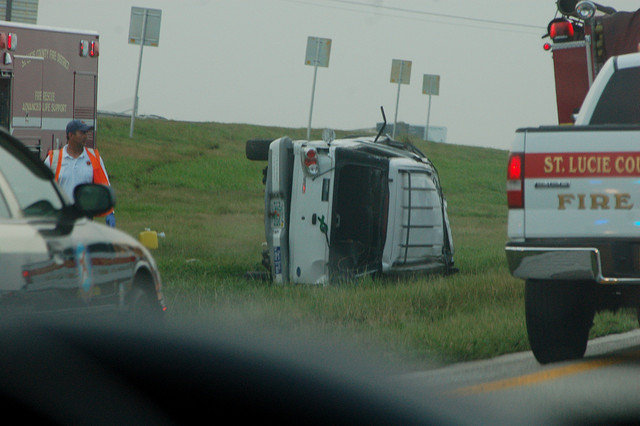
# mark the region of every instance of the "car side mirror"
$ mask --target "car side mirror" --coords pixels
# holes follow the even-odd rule
[[[74,194],[75,206],[81,214],[91,217],[105,213],[115,206],[115,195],[110,187],[98,184],[80,184],[74,190]]]

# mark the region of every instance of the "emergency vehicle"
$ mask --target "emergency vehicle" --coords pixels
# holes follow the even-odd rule
[[[0,125],[21,141],[31,150],[44,158],[49,150],[61,147],[65,144],[65,125],[73,119],[79,119],[94,127],[96,122],[99,43],[99,36],[96,32],[46,27],[37,25],[0,21]],[[94,131],[88,134],[87,147],[95,147]]]
[[[570,124],[574,122],[574,116],[578,111],[593,81],[609,57],[630,53],[637,52],[640,41],[640,10],[633,12],[619,12],[612,8],[589,1],[569,0],[559,0],[555,3],[561,16],[549,22],[546,35],[551,41],[544,44],[544,49],[552,52],[554,68],[558,124]]]
[[[640,308],[640,153],[638,145],[640,131],[640,52],[610,58],[601,69],[590,88],[572,126],[544,126],[519,129],[512,145],[507,168],[508,234],[506,253],[510,271],[514,276],[525,280],[525,316],[530,345],[534,355],[542,363],[582,357],[586,349],[590,329],[595,311]]]
[[[640,153],[637,142],[640,138],[640,53],[622,53],[637,52],[640,39],[640,12],[619,12],[589,1],[560,1],[556,4],[565,17],[550,22],[549,35],[554,42],[553,50],[560,124],[572,122],[571,126],[543,126],[518,129],[511,147],[507,168],[508,240],[505,248],[510,271],[514,276],[525,280],[525,314],[529,343],[538,362],[545,363],[583,357],[595,312],[630,307],[640,311],[640,228],[639,213]]]

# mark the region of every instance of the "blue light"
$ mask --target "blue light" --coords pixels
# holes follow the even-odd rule
[[[594,180],[590,180],[589,183],[593,185],[598,185],[602,184],[602,180],[598,180],[592,179]],[[640,182],[640,181],[638,182],[639,184]]]
[[[607,224],[609,221],[606,219],[599,219],[599,220],[594,221],[595,225],[600,225]]]

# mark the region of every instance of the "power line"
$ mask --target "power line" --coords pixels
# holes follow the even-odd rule
[[[427,19],[415,17],[404,16],[374,11],[366,12],[361,8],[356,9],[350,8],[317,3],[310,0],[309,1],[301,0],[279,0],[285,2],[339,10],[344,10],[356,13],[368,13],[380,16],[384,16],[397,18],[415,20],[426,22],[430,22],[445,25],[453,25],[494,31],[515,33],[528,34],[538,34],[526,29],[519,30],[515,28],[500,28],[477,25],[473,25],[466,23],[452,22],[448,22],[440,20]],[[528,25],[527,27],[536,29],[537,30],[543,30],[547,28]],[[438,14],[432,14],[428,12],[421,13],[421,15],[433,15],[438,17]],[[491,21],[485,20],[478,20],[483,24],[492,23]],[[452,19],[455,15],[445,15],[444,18]],[[504,24],[513,26],[517,25],[521,27],[521,25],[512,23],[505,23]],[[375,7],[374,5],[361,4],[364,6],[370,6]],[[474,18],[468,18],[469,21]]]
[[[482,23],[513,26],[537,29],[544,29],[543,27],[534,25],[494,20],[447,14],[429,12],[421,10],[404,8],[391,6],[387,6],[379,4],[373,4],[359,1],[349,0],[327,0],[337,3],[383,9],[408,13],[412,13],[437,17],[444,18],[461,20]]]

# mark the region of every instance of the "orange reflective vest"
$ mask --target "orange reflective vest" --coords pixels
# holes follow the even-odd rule
[[[85,148],[93,169],[93,183],[108,186],[110,186],[108,179],[101,165],[99,153],[97,149]],[[63,148],[54,151],[50,150],[48,154],[50,168],[53,169],[54,160],[56,164],[55,177],[55,181],[58,182],[61,169],[63,154]],[[109,211],[103,214],[99,215],[100,217],[109,215],[114,212],[114,209],[110,209]]]

